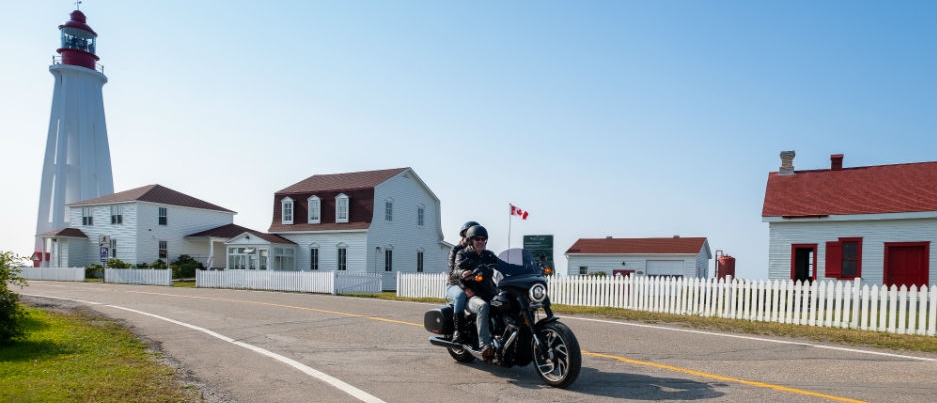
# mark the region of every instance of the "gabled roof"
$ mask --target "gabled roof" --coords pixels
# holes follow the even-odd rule
[[[608,238],[579,239],[564,253],[569,254],[685,254],[696,255],[706,246],[706,237],[641,238]]]
[[[276,192],[276,194],[286,194],[320,192],[343,191],[349,191],[366,189],[370,189],[400,173],[411,168],[396,168],[391,169],[345,173],[317,175],[311,176],[295,184]]]
[[[874,214],[937,211],[937,161],[927,162],[834,169],[796,171],[790,174],[769,173],[761,217],[818,217],[834,215]]]
[[[64,228],[47,232],[46,233],[38,234],[41,237],[51,238],[52,237],[64,237],[83,238],[87,238],[87,235],[82,231],[80,229],[68,227],[69,228]]]
[[[68,206],[82,206],[119,203],[139,201],[178,206],[220,211],[234,213],[235,212],[165,187],[157,184],[140,187],[92,199],[76,202]]]
[[[266,233],[254,230],[234,224],[228,224],[221,226],[193,234],[187,235],[186,238],[210,237],[215,238],[225,238],[230,239],[240,235],[246,232],[254,235],[269,242],[283,244],[295,244],[295,243],[278,235]]]

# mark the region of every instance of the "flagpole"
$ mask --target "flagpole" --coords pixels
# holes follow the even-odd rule
[[[511,234],[511,228],[512,216],[513,215],[509,214],[509,223],[508,240],[507,249],[510,250]],[[509,203],[509,208],[512,207]]]

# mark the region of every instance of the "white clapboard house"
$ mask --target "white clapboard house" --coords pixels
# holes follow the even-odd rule
[[[586,275],[600,272],[611,275],[666,276],[694,278],[708,278],[708,265],[712,255],[707,237],[685,237],[675,236],[670,238],[585,238],[577,240],[565,253],[568,260],[568,275]]]
[[[441,226],[440,201],[429,188],[411,168],[390,169],[332,174],[313,175],[274,193],[273,219],[268,233],[286,240],[291,244],[275,244],[284,251],[291,250],[291,260],[274,269],[281,270],[305,270],[344,271],[358,273],[377,273],[384,276],[384,289],[395,289],[396,272],[412,272],[437,273],[446,271],[446,258],[452,245],[445,242]],[[228,242],[229,266],[232,252],[261,248],[271,241],[245,234]]]
[[[207,264],[214,249],[223,250],[223,242],[213,243],[202,237],[188,238],[186,236],[221,227],[232,225],[234,211],[204,201],[157,184],[154,184],[69,204],[69,226],[38,235],[52,245],[49,264],[53,267],[81,267],[115,258],[131,264],[149,264],[161,259],[169,264],[181,255],[188,255]]]
[[[781,152],[781,166],[778,172],[769,172],[762,213],[763,221],[769,224],[769,278],[808,281],[823,279],[851,280],[858,278],[870,285],[917,285],[934,284],[937,274],[937,161],[874,166],[843,167],[843,154],[831,155],[829,169],[795,170],[793,166],[794,151]]]

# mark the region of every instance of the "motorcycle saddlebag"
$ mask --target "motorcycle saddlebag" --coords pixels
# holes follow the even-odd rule
[[[442,305],[440,306],[426,311],[424,315],[424,326],[426,330],[432,333],[446,335],[452,334],[454,329],[452,316],[453,314],[453,309],[451,305]]]

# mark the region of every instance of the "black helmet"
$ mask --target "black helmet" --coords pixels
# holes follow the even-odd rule
[[[480,225],[478,222],[474,221],[467,221],[461,227],[459,232],[460,236],[464,237],[467,230],[471,227],[476,225]]]
[[[469,228],[466,232],[465,238],[472,239],[479,236],[483,237],[487,239],[488,237],[488,233],[484,226],[478,225],[474,225]]]

